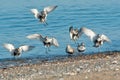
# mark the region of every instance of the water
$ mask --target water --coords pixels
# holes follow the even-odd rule
[[[77,28],[84,26],[91,29],[97,33],[103,33],[108,36],[111,40],[113,42],[109,43],[105,43],[100,49],[102,51],[106,51],[110,50],[111,51],[116,50],[120,50],[120,42],[119,44],[120,38],[120,26],[119,28],[120,22],[120,1],[116,0],[73,0],[24,0],[19,0],[21,1],[13,0],[9,0],[11,1],[5,0],[1,0],[0,3],[0,30],[0,59],[9,59],[13,58],[7,50],[3,48],[2,44],[5,43],[11,43],[15,45],[17,47],[23,44],[33,45],[37,47],[31,51],[22,54],[20,58],[29,58],[29,57],[33,58],[43,56],[47,56],[66,55],[65,50],[67,44],[71,44],[75,49],[76,47],[74,43],[74,42],[70,40],[69,33],[69,27],[72,25],[76,27]],[[33,33],[38,33],[43,35],[44,36],[51,36],[57,38],[60,45],[60,47],[59,48],[51,47],[51,51],[47,54],[45,53],[45,49],[42,43],[36,40],[29,40],[25,37],[30,34],[35,34]],[[40,10],[49,5],[58,5],[58,7],[54,11],[49,14],[47,20],[48,26],[45,26],[37,21],[29,10],[32,8],[36,8]],[[85,52],[87,54],[92,52],[96,52],[99,50],[91,46],[94,44],[84,35],[77,41],[80,42],[85,42],[87,49]]]

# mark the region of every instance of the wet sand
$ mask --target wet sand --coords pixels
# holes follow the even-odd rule
[[[51,62],[45,61],[36,64],[32,64],[28,65],[20,66],[13,67],[0,69],[0,80],[120,80],[120,52],[116,51],[111,51],[113,52],[105,52],[97,54],[91,55],[82,55],[74,57],[70,56],[69,58],[57,60]],[[103,54],[104,53],[106,54]]]

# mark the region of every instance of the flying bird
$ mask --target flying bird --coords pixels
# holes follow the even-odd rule
[[[78,44],[77,48],[78,52],[84,52],[86,49],[85,44],[83,42],[80,44]]]
[[[66,47],[66,53],[70,54],[74,54],[75,52],[74,48],[73,48],[68,44]]]
[[[34,46],[23,45],[18,47],[19,48],[15,48],[13,44],[5,43],[3,45],[4,49],[5,48],[10,52],[12,56],[17,57],[15,56],[20,56],[22,52],[24,52],[32,50],[34,47]]]
[[[37,39],[41,41],[44,45],[46,49],[46,54],[48,51],[49,49],[50,51],[49,47],[53,45],[53,46],[58,47],[59,47],[59,46],[58,42],[56,38],[46,36],[44,37],[40,34],[30,34],[32,35],[28,35],[27,38],[30,39]]]
[[[87,27],[83,27],[81,28],[80,29],[80,33],[78,34],[82,35],[83,33],[90,38],[91,42],[92,40],[94,44],[93,47],[101,47],[99,46],[103,45],[104,42],[110,42],[111,41],[106,35],[102,34],[97,34],[90,29],[86,28]]]
[[[36,9],[31,9],[31,11],[34,15],[37,20],[38,18],[40,22],[43,23],[47,24],[46,19],[48,14],[57,8],[57,6],[49,6],[47,7],[46,7],[41,11],[40,12]]]
[[[76,42],[79,38],[80,37],[79,32],[80,31],[76,28],[75,30],[72,25],[70,28],[69,26],[69,30],[70,38],[71,40],[75,41],[76,44]]]

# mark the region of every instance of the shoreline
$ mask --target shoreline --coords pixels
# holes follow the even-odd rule
[[[109,52],[104,52],[107,54],[100,53],[102,54],[87,55],[72,57],[71,56],[66,59],[66,58],[61,59],[59,60],[55,60],[51,62],[47,61],[40,62],[40,63],[24,65],[12,67],[0,69],[0,80],[19,80],[80,80],[78,79],[85,80],[95,80],[93,79],[102,80],[119,80],[120,70],[120,52],[116,51],[112,52],[111,51]]]

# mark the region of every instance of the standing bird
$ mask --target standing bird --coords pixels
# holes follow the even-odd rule
[[[78,52],[84,52],[86,49],[85,44],[83,42],[80,44],[78,44],[77,48]]]
[[[39,19],[41,23],[43,23],[47,24],[46,20],[48,13],[52,12],[57,6],[47,6],[49,7],[45,7],[40,13],[37,9],[31,9],[31,11],[34,15],[36,19]]]
[[[80,35],[79,34],[79,30],[78,29],[74,29],[72,25],[69,29],[70,37],[71,40],[75,41],[75,44],[77,40],[78,40]]]
[[[66,53],[71,54],[75,53],[74,47],[73,49],[70,45],[67,45],[66,48]]]
[[[86,28],[87,27],[83,27],[80,29],[80,33],[79,34],[81,35],[83,33],[88,36],[91,40],[91,42],[92,40],[94,44],[93,47],[101,47],[99,46],[103,45],[104,42],[110,42],[110,39],[105,35],[103,34],[99,35],[101,34],[97,34],[90,29]]]
[[[53,45],[53,46],[58,47],[59,45],[57,39],[48,37],[49,36],[44,37],[40,34],[30,34],[32,35],[28,35],[27,38],[30,39],[37,39],[41,41],[41,43],[42,41],[46,49],[46,54],[48,51],[49,49],[50,51],[49,47]]]
[[[22,52],[24,52],[32,50],[34,47],[35,46],[32,46],[24,45],[17,48],[15,48],[13,44],[6,43],[2,45],[4,46],[3,47],[7,49],[11,54],[12,56],[17,57],[15,56],[20,56]]]

